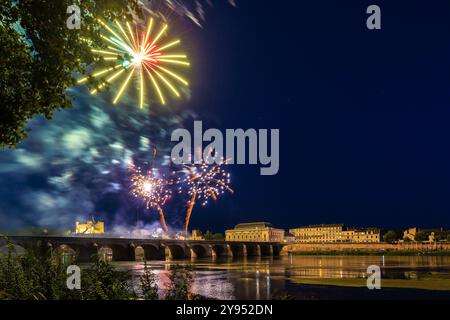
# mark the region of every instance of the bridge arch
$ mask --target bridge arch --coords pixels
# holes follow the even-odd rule
[[[166,260],[178,259],[182,259],[186,257],[187,256],[185,250],[182,246],[174,244],[168,244],[170,245],[165,245],[165,256]]]
[[[136,246],[134,250],[135,260],[138,261],[142,261],[146,260],[145,257],[145,251],[143,247],[141,246]]]
[[[246,250],[246,255],[249,256],[261,256],[261,248],[259,244],[245,244]]]
[[[272,249],[272,252],[274,256],[279,256],[282,248],[282,246],[278,245],[271,245]]]
[[[17,256],[25,255],[26,253],[26,249],[23,247],[19,245],[15,244],[10,244],[12,245],[4,245],[0,247],[0,255],[5,255],[9,254],[10,251],[12,255],[19,255]]]
[[[227,256],[227,254],[226,245],[212,245],[211,248],[211,253],[212,257],[218,257]]]
[[[68,245],[64,244],[59,245],[57,249],[63,246],[66,246],[73,250],[74,250],[76,259],[75,260],[79,262],[90,262],[95,261],[96,258],[97,260],[97,246],[93,244],[89,243],[83,244],[76,244],[70,243],[72,244]]]
[[[69,265],[75,262],[76,258],[77,255],[75,250],[71,247],[69,245],[63,244],[62,244],[55,249],[55,253],[59,255],[60,255],[62,263],[66,265]]]
[[[98,259],[109,262],[113,260],[113,249],[107,246],[103,246],[98,249]]]
[[[165,255],[164,254],[164,250],[160,247],[156,245],[152,244],[141,244],[136,247],[135,252],[136,261],[143,261],[144,259],[148,261],[151,260],[163,260]]]
[[[246,249],[245,245],[241,244],[230,244],[229,247],[231,249],[232,255],[233,257],[244,256],[246,255]]]
[[[108,246],[108,247],[112,249],[112,260],[115,261],[135,261],[135,248],[136,247],[125,244],[112,244]]]
[[[261,251],[261,255],[264,256],[272,256],[273,254],[273,252],[272,245],[268,244],[270,245],[262,244],[264,245],[260,245]]]
[[[190,248],[190,254],[191,258],[203,258],[208,256],[209,254],[208,255],[209,248],[203,245],[197,244],[195,245],[191,245]]]

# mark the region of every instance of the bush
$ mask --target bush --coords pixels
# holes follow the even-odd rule
[[[102,259],[97,259],[92,268],[84,270],[81,279],[81,288],[80,292],[83,300],[128,300],[138,298],[134,291],[130,280],[131,276],[129,272],[121,271],[116,271],[114,267],[108,262]]]
[[[67,259],[64,259],[62,250],[53,250],[49,248],[43,248],[41,244],[27,248],[26,252],[22,254],[17,253],[13,244],[9,243],[7,253],[0,255],[0,300],[125,300],[142,298],[148,300],[159,300],[158,289],[155,274],[144,263],[144,273],[139,278],[141,293],[137,294],[133,287],[131,273],[124,271],[118,271],[109,262],[99,259],[88,267],[81,270],[81,290],[71,290],[67,288]],[[172,269],[169,276],[171,282],[165,299],[174,300],[181,300],[200,299],[204,297],[192,295],[190,291],[193,279],[191,269],[176,265]]]
[[[66,285],[66,268],[59,253],[52,253],[51,249],[44,250],[37,247],[30,247],[25,253],[21,255],[15,250],[13,245],[9,243],[7,253],[0,256],[0,285],[1,299],[30,300],[49,300],[70,299],[77,295],[77,293],[69,290]]]
[[[158,292],[158,288],[155,275],[152,270],[149,269],[145,260],[144,265],[144,272],[142,276],[140,278],[140,284],[142,292],[142,295],[143,299],[148,300],[158,300],[159,298]]]
[[[390,230],[383,236],[383,240],[388,243],[392,243],[398,240],[398,237],[396,232],[392,230]]]
[[[9,242],[7,254],[0,255],[0,299],[27,300],[87,300],[110,299],[119,300],[137,298],[132,286],[129,273],[116,271],[112,265],[100,260],[94,263],[91,268],[82,270],[81,281],[81,290],[68,290],[66,282],[68,276],[66,272],[67,268],[62,255],[58,250],[44,249],[40,245],[28,247],[25,253],[21,255],[16,252],[13,245]]]
[[[427,241],[428,239],[429,233],[428,233],[424,231],[418,231],[415,237],[415,240],[420,242],[423,241]]]
[[[190,291],[192,283],[192,274],[190,269],[181,267],[182,266],[176,265],[172,267],[172,269],[169,278],[171,282],[170,286],[166,295],[166,300],[190,300]]]
[[[209,230],[205,232],[204,238],[205,240],[216,241],[223,241],[224,239],[223,234],[219,233],[214,233],[214,234],[210,231]]]

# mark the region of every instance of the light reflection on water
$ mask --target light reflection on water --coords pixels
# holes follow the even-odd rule
[[[194,281],[192,289],[193,293],[220,300],[243,299],[270,299],[274,290],[285,292],[295,295],[295,291],[290,293],[288,285],[292,278],[365,278],[367,267],[371,265],[379,265],[382,269],[382,278],[399,279],[450,279],[450,257],[420,257],[388,256],[384,257],[384,265],[382,256],[295,256],[293,257],[265,258],[230,258],[163,261],[148,261],[148,265],[156,274],[161,295],[164,295],[169,282],[168,273],[172,265],[190,265],[193,269]],[[119,269],[130,270],[135,276],[143,273],[143,263],[137,262],[113,262]]]

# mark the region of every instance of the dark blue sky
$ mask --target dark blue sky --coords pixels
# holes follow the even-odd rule
[[[145,215],[144,210],[129,199],[123,165],[130,158],[146,159],[150,153],[147,140],[159,144],[159,155],[169,155],[168,136],[182,122],[188,127],[192,125],[191,111],[208,128],[279,128],[281,139],[280,170],[277,176],[259,176],[259,166],[230,166],[235,194],[226,195],[206,208],[195,207],[191,222],[191,228],[220,231],[246,221],[270,221],[276,226],[286,228],[319,223],[344,223],[351,226],[374,226],[399,229],[411,226],[450,227],[450,3],[445,1],[272,1],[240,0],[236,9],[224,1],[215,2],[214,8],[206,8],[206,22],[203,29],[180,19],[173,22],[186,31],[180,34],[191,61],[191,99],[174,107],[172,113],[159,114],[154,110],[145,118],[134,108],[111,107],[102,97],[90,97],[84,88],[79,88],[73,110],[59,112],[52,121],[38,119],[33,122],[29,140],[16,150],[3,152],[0,167],[0,225],[1,229],[36,225],[72,228],[74,220],[93,216],[106,220],[109,228],[133,222],[137,214]],[[382,30],[371,31],[366,28],[366,7],[378,3],[382,12]],[[178,223],[184,219],[179,200],[167,207],[169,222]]]
[[[355,226],[376,226],[401,228],[414,225],[425,226],[450,226],[450,179],[449,175],[450,99],[450,3],[443,1],[428,2],[424,1],[291,1],[263,3],[259,1],[240,1],[237,10],[222,4],[210,11],[204,31],[198,33],[203,78],[193,88],[192,108],[196,109],[200,119],[214,127],[231,128],[281,128],[281,161],[279,174],[273,177],[259,176],[257,167],[233,167],[236,194],[217,205],[196,213],[191,225],[201,227],[230,226],[241,221],[266,220],[285,228],[307,224],[341,222]],[[366,8],[371,4],[378,4],[382,11],[382,30],[370,31],[366,28]]]

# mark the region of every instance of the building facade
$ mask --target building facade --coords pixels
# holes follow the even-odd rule
[[[378,243],[381,241],[380,238],[380,231],[376,229],[346,229],[348,230],[343,230],[341,234],[340,241],[338,242],[364,243]]]
[[[376,229],[353,229],[347,228],[342,224],[322,224],[318,225],[313,225],[292,229],[288,231],[295,236],[295,242],[304,243],[340,243],[344,242],[357,243],[375,243],[380,242],[380,231]]]
[[[319,225],[313,225],[292,229],[289,230],[290,233],[294,235],[296,242],[339,242],[344,226],[343,224],[332,224],[326,225],[323,224]]]
[[[265,222],[256,222],[254,223],[243,223],[236,225],[234,229],[225,231],[225,241],[240,241],[247,242],[245,241],[256,242],[282,242],[284,238],[285,231],[282,229],[273,228],[272,224]]]
[[[206,239],[203,236],[201,231],[197,230],[192,230],[191,236],[187,238],[187,240],[191,240],[202,241]]]
[[[103,221],[99,221],[94,223],[92,220],[89,220],[85,223],[79,223],[77,220],[76,223],[75,234],[104,234],[105,232],[104,223]]]

